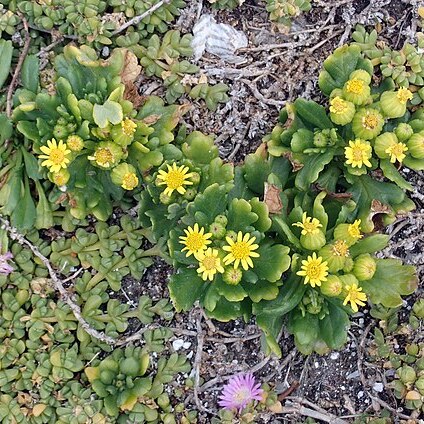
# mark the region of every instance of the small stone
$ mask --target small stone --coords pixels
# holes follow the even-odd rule
[[[332,360],[336,360],[338,359],[340,355],[339,352],[333,352],[332,354],[331,352],[330,359]]]
[[[318,369],[319,367],[319,362],[316,361],[314,364],[314,367]]]
[[[348,377],[345,378],[350,379],[354,379],[359,378],[359,371],[357,370],[353,372],[346,376]]]
[[[190,342],[184,342],[183,347],[185,349],[191,348],[189,347],[193,344]]]
[[[357,395],[358,399],[360,399],[364,396],[364,392],[363,391],[359,391]]]
[[[184,345],[184,340],[180,339],[177,339],[172,342],[172,343],[174,350],[177,351],[183,347]]]
[[[380,382],[373,384],[373,390],[380,393],[381,392],[383,391],[384,387],[382,383]]]

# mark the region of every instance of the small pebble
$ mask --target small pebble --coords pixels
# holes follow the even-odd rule
[[[180,339],[177,339],[172,342],[172,343],[174,350],[177,351],[183,347],[184,347],[185,343],[184,340]]]
[[[314,364],[315,369],[316,368],[319,368],[319,362],[316,361]]]
[[[339,352],[333,352],[332,354],[331,352],[330,359],[335,360],[337,360],[339,357],[340,356]]]
[[[358,399],[360,399],[364,396],[364,392],[363,391],[359,391],[357,395]]]
[[[359,371],[357,370],[353,372],[346,376],[348,377],[345,378],[350,379],[354,379],[359,378]]]
[[[380,381],[379,383],[375,383],[373,386],[373,390],[374,390],[379,393],[383,391],[384,387],[382,383]]]

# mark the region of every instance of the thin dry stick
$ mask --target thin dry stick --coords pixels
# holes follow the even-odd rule
[[[28,23],[26,19],[22,16],[21,18],[23,22],[25,35],[25,39],[24,46],[20,54],[17,65],[10,84],[8,90],[6,99],[6,114],[9,119],[12,114],[12,101],[13,93],[16,87],[18,79],[24,60],[28,53],[30,45],[31,38],[30,37]]]
[[[149,16],[155,12],[157,10],[164,5],[169,4],[171,0],[161,0],[150,8],[140,15],[136,16],[130,20],[126,23],[122,25],[116,30],[112,33],[112,36],[116,35],[120,33],[129,27],[133,25],[137,25],[139,23],[145,18]]]
[[[201,322],[203,317],[203,313],[199,312],[196,320],[197,338],[197,348],[193,367],[194,373],[194,399],[197,406],[199,410],[205,411],[206,409],[202,404],[199,399],[200,374],[200,369],[202,358],[203,349],[204,341],[204,336],[202,327]]]
[[[70,294],[64,287],[62,282],[57,275],[49,261],[39,250],[39,249],[30,242],[14,228],[9,223],[9,221],[0,216],[0,222],[9,235],[11,239],[15,240],[20,244],[29,248],[35,256],[41,260],[48,271],[55,288],[60,294],[62,298],[68,305],[83,329],[92,337],[108,344],[113,345],[115,344],[115,340],[105,334],[90,327],[87,321],[82,316],[80,307],[72,299]]]

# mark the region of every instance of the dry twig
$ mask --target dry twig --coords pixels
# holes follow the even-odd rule
[[[24,61],[28,53],[30,45],[31,37],[30,38],[28,23],[25,17],[21,16],[22,21],[24,26],[25,38],[24,46],[21,52],[10,84],[7,92],[6,103],[6,114],[9,119],[12,114],[12,100],[13,94],[17,84],[19,75]]]
[[[92,337],[96,339],[111,345],[115,344],[115,340],[111,337],[102,332],[93,329],[82,316],[80,306],[74,302],[70,293],[66,289],[47,258],[42,254],[36,246],[35,246],[14,228],[10,225],[9,221],[0,216],[0,222],[9,235],[12,240],[16,240],[20,244],[29,248],[35,256],[39,258],[47,269],[51,279],[53,281],[54,287],[60,294],[64,302],[66,302],[70,308],[83,329]]]
[[[168,4],[172,1],[170,0],[161,0],[150,8],[140,15],[134,17],[124,24],[122,25],[116,30],[112,33],[112,37],[120,33],[129,27],[133,25],[137,25],[138,24],[144,19],[152,14],[157,10],[164,5]]]

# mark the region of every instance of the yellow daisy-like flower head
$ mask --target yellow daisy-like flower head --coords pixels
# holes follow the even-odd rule
[[[323,226],[322,225],[318,219],[310,217],[308,217],[306,212],[304,212],[302,216],[302,222],[298,222],[291,225],[296,226],[302,228],[301,234],[304,235],[311,234],[313,235],[319,233],[319,228]]]
[[[412,93],[409,89],[405,87],[401,87],[397,92],[396,97],[397,95],[397,99],[403,104],[406,104],[409,99],[410,101],[413,97],[413,95]]]
[[[130,172],[123,175],[121,187],[125,189],[126,190],[132,190],[137,187],[139,182],[138,178],[135,173],[131,172]]]
[[[349,147],[345,147],[346,164],[351,165],[353,169],[356,167],[360,168],[364,165],[368,167],[373,166],[369,160],[372,156],[372,149],[370,143],[366,141],[359,139],[354,140],[356,141],[349,141]]]
[[[218,256],[219,253],[217,249],[208,248],[205,250],[201,251],[196,254],[196,257],[199,262],[199,267],[197,271],[201,276],[204,281],[208,280],[213,281],[214,277],[217,272],[222,273],[224,272],[224,268],[221,264],[221,260]]]
[[[101,168],[106,169],[110,169],[114,167],[119,163],[123,156],[123,151],[120,146],[113,142],[100,142],[92,155],[86,158],[91,161],[96,165]]]
[[[348,102],[340,97],[338,96],[337,96],[330,100],[330,107],[329,109],[331,113],[337,114],[341,114],[345,113],[348,109]]]
[[[333,245],[333,247],[332,247],[334,255],[342,257],[348,257],[350,253],[349,251],[349,247],[345,240],[337,240]]]
[[[353,285],[346,285],[344,288],[346,292],[346,297],[343,302],[343,305],[347,305],[348,301],[349,302],[351,307],[354,312],[358,312],[358,305],[360,306],[364,306],[367,299],[367,298],[366,294],[362,292],[362,288],[360,287],[355,283],[351,284]]]
[[[406,156],[405,153],[408,149],[408,147],[403,143],[399,142],[394,144],[393,144],[385,150],[385,154],[386,153],[390,155],[390,162],[394,164],[397,160],[401,164],[403,160]]]
[[[70,178],[70,174],[68,170],[63,168],[57,172],[51,174],[51,179],[54,184],[60,187],[65,186],[69,180]]]
[[[40,164],[48,168],[50,172],[55,173],[59,172],[63,168],[67,168],[67,166],[70,161],[69,156],[71,153],[71,151],[67,149],[67,146],[61,139],[58,144],[54,138],[47,141],[47,146],[41,146],[40,149],[44,154],[39,156],[40,159],[46,159]]]
[[[207,248],[207,245],[211,243],[211,240],[208,240],[212,237],[212,233],[204,233],[204,227],[199,228],[198,224],[195,222],[193,229],[190,225],[187,230],[186,228],[184,231],[186,235],[179,237],[180,243],[185,246],[181,251],[187,251],[186,258],[193,254],[195,256]]]
[[[71,135],[67,138],[66,142],[67,146],[70,150],[74,152],[78,152],[82,150],[84,147],[84,142],[82,138],[80,136],[76,135]]]
[[[360,227],[361,221],[362,220],[358,219],[353,222],[353,223],[348,225],[348,230],[347,228],[348,234],[348,235],[354,239],[358,240],[362,238],[363,236],[361,233],[361,229]]]
[[[353,94],[362,94],[365,89],[367,85],[363,80],[356,78],[354,78],[346,82],[346,91]]]
[[[261,256],[254,250],[258,249],[259,245],[254,244],[256,237],[251,237],[249,233],[243,234],[240,230],[237,234],[237,238],[235,242],[232,238],[227,236],[225,241],[229,244],[225,246],[222,249],[229,253],[224,257],[223,261],[225,265],[233,264],[234,268],[238,269],[240,262],[244,270],[248,270],[250,266],[252,269],[254,266],[252,259]]]
[[[304,280],[304,284],[309,284],[313,287],[317,286],[321,286],[321,283],[327,280],[328,270],[328,266],[326,261],[323,261],[322,257],[318,257],[314,251],[312,256],[308,256],[307,260],[302,260],[301,270],[296,273],[297,275],[305,277]]]
[[[193,185],[193,182],[188,179],[192,176],[192,173],[188,173],[189,169],[187,166],[182,165],[178,168],[175,161],[171,167],[168,163],[167,165],[168,171],[159,170],[159,174],[157,178],[162,181],[157,184],[160,185],[166,185],[164,193],[170,196],[174,190],[183,195],[186,191],[185,185]]]
[[[130,119],[129,118],[125,118],[121,123],[122,131],[125,135],[130,137],[131,136],[135,133],[137,126],[137,124]]]

